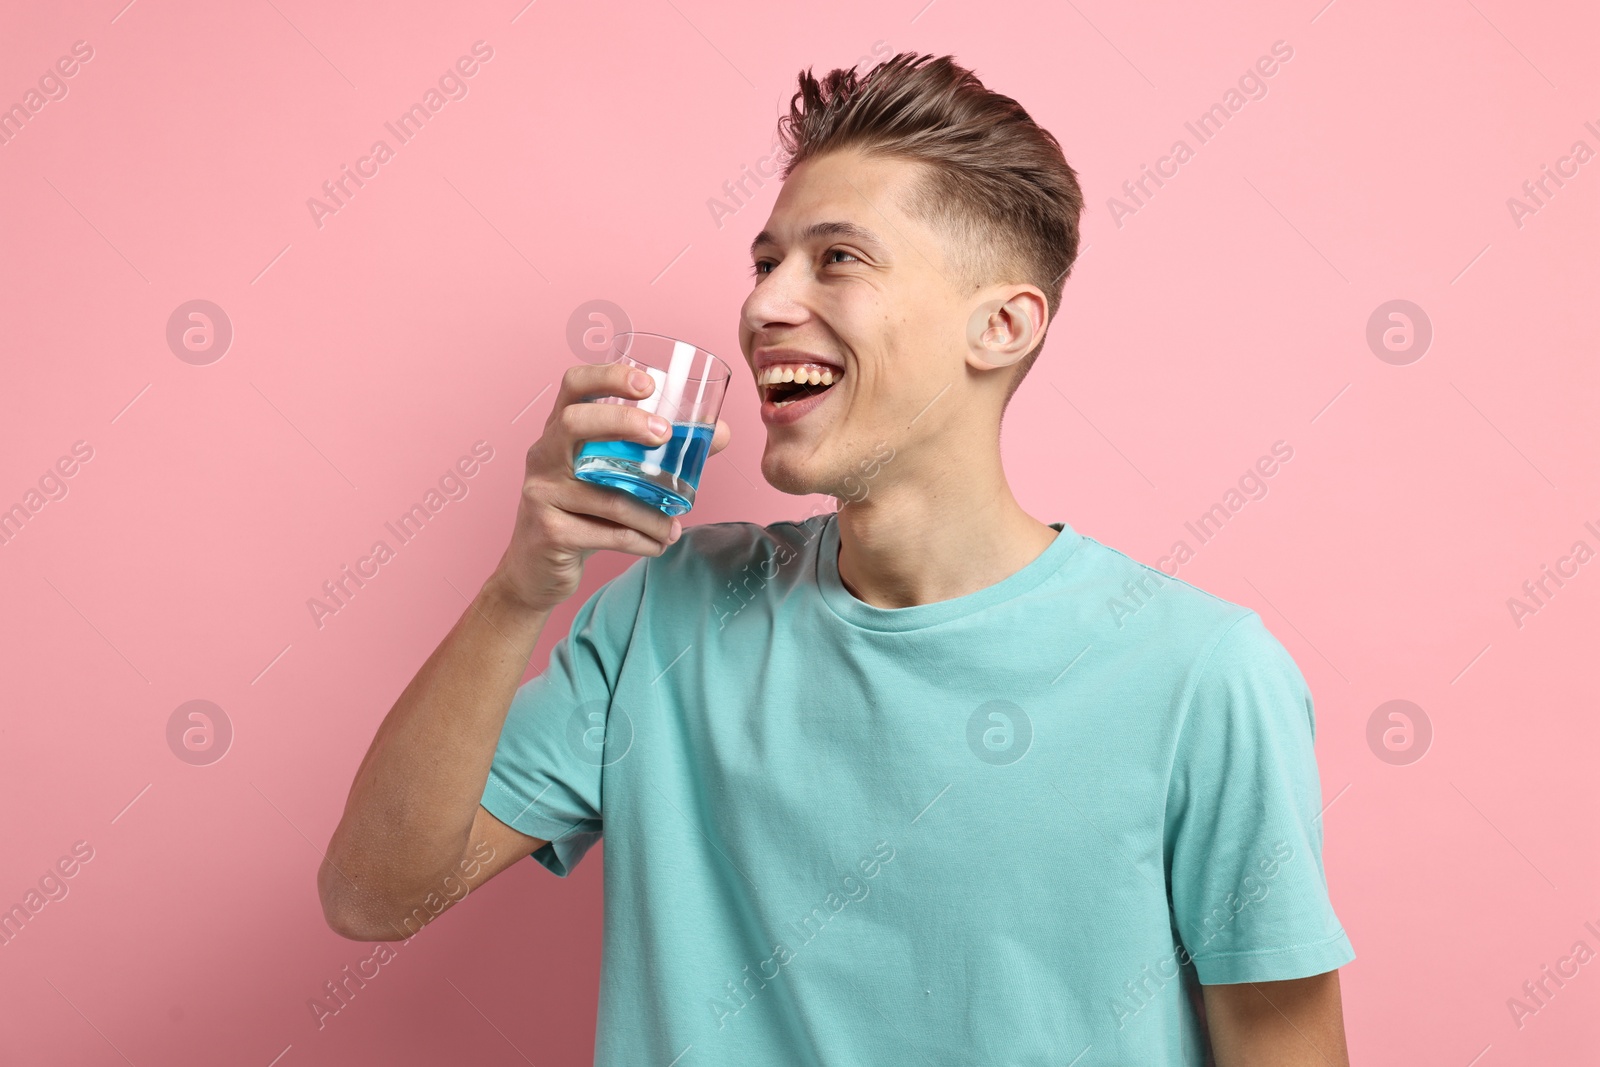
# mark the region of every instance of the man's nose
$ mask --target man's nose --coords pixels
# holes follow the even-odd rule
[[[742,306],[741,315],[743,328],[758,336],[775,326],[792,326],[802,324],[809,314],[804,302],[803,283],[799,270],[792,265],[787,271],[784,264],[779,264],[760,280]]]

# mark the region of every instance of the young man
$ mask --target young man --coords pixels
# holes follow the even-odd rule
[[[763,475],[785,493],[834,495],[839,511],[763,526],[729,521],[688,528],[620,493],[574,480],[571,456],[586,438],[665,439],[637,407],[581,403],[598,395],[646,396],[621,365],[570,368],[541,439],[531,447],[514,536],[496,571],[384,720],[358,773],[318,882],[330,926],[351,939],[394,940],[442,912],[458,895],[527,855],[564,877],[605,832],[605,922],[596,1063],[610,1065],[888,1064],[1257,1065],[1347,1065],[1336,969],[1354,958],[1325,890],[1311,696],[1292,659],[1257,616],[1019,507],[1006,482],[998,448],[1001,412],[1041,346],[1077,249],[1082,193],[1053,136],[950,59],[901,54],[870,71],[802,77],[783,130],[790,156],[774,211],[752,248],[754,284],[740,314],[740,343],[762,395]],[[518,686],[549,613],[578,588],[583,560],[602,547],[643,556],[583,603],[543,674]]]

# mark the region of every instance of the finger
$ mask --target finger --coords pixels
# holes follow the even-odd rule
[[[633,365],[618,361],[600,364],[579,364],[569,367],[563,374],[561,387],[554,405],[554,411],[559,412],[564,406],[606,396],[613,396],[636,400],[649,395],[654,391],[654,381]],[[632,384],[634,373],[644,375],[645,382],[638,387]]]
[[[573,403],[561,411],[557,430],[566,439],[569,462],[581,443],[598,440],[625,440],[637,442],[651,448],[658,447],[672,438],[672,428],[669,422],[641,408],[630,405],[597,403]]]
[[[649,536],[630,526],[591,515],[571,514],[570,519],[575,529],[568,539],[572,547],[585,551],[608,549],[643,556],[660,556],[669,546],[665,537],[659,539]]]
[[[676,520],[624,491],[571,478],[552,503],[562,511],[578,517],[603,519],[609,524],[629,527],[654,540],[664,542],[669,538]]]
[[[708,455],[713,455],[719,452],[731,442],[731,426],[723,420],[719,419],[716,424]]]

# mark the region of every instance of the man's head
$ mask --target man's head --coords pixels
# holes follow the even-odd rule
[[[860,76],[853,69],[832,71],[820,82],[805,70],[779,129],[785,151],[784,184],[765,228],[752,245],[754,286],[741,311],[740,346],[755,371],[769,433],[762,469],[769,482],[784,492],[858,498],[864,472],[878,470],[884,444],[895,451],[893,483],[969,458],[975,448],[997,455],[999,419],[1015,388],[1035,360],[1078,251],[1082,193],[1057,141],[1010,98],[990,91],[951,58],[901,53]],[[830,365],[836,386],[806,386],[795,408],[776,407],[762,383],[771,361]]]

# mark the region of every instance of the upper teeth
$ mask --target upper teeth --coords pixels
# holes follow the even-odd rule
[[[763,386],[787,382],[799,382],[814,385],[831,385],[834,381],[835,372],[833,368],[816,364],[780,364],[767,367],[758,373],[757,384]]]

